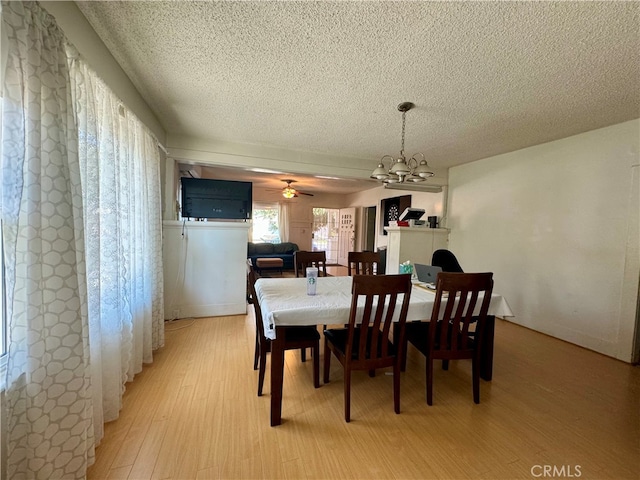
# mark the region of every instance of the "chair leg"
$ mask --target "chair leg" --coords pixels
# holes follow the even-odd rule
[[[345,416],[345,420],[348,424],[350,421],[350,396],[351,374],[351,370],[345,367],[344,372],[344,396]]]
[[[300,349],[301,355],[301,360],[302,362],[306,362],[306,348],[302,348]]]
[[[319,348],[319,340],[315,345],[312,350],[313,362],[313,371],[314,387],[319,389],[320,385],[319,375],[320,377],[319,368],[320,363]]]
[[[325,337],[324,356],[324,367],[323,380],[325,384],[330,382],[329,381],[330,363],[331,356],[331,352],[328,345],[326,338]]]
[[[374,378],[376,374],[375,369],[372,369],[368,371],[368,373],[369,377]]]
[[[449,366],[449,360],[442,360],[442,369],[446,371],[448,370]]]
[[[474,404],[480,404],[479,379],[480,378],[479,371],[479,359],[473,358],[472,361],[472,372],[473,392]]]
[[[426,376],[427,404],[431,406],[432,405],[433,383],[433,358],[427,358],[426,363]]]
[[[402,350],[400,364],[400,368],[402,372],[406,371],[407,353],[408,341],[405,334],[405,338],[402,346]],[[399,332],[394,326],[393,335],[393,342],[398,348],[400,345]]]
[[[254,354],[254,362],[253,369],[256,370],[258,369],[259,353],[259,343],[258,332],[256,331],[255,343]]]
[[[393,381],[394,408],[395,413],[398,414],[400,413],[400,366],[401,360],[399,357],[394,365],[393,372]]]
[[[258,390],[258,396],[262,396],[264,381],[266,366],[266,360],[267,352],[260,350],[259,367]]]

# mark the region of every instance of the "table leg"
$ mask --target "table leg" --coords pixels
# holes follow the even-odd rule
[[[486,319],[484,334],[481,349],[482,347],[480,370],[480,377],[484,380],[491,381],[492,377],[493,362],[494,344],[495,322],[495,316],[489,314]]]
[[[276,426],[281,424],[282,397],[283,385],[284,359],[285,352],[284,349],[284,342],[285,334],[282,328],[276,326],[276,339],[271,341],[271,426]]]

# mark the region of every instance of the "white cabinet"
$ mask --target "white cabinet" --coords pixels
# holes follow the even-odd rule
[[[164,297],[165,319],[242,314],[246,314],[246,305],[247,241],[250,222],[193,222],[164,221],[163,226]]]
[[[430,265],[433,252],[438,249],[446,249],[448,242],[448,229],[434,229],[422,227],[384,227],[388,234],[388,239],[386,269],[386,274],[395,274],[399,273],[399,264],[409,261],[413,264],[418,263]]]

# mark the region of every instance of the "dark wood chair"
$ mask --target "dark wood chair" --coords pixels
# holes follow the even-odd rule
[[[366,252],[348,252],[348,276],[357,275],[373,275],[380,271],[381,258],[379,252],[364,251]]]
[[[314,267],[318,268],[318,277],[327,277],[326,264],[326,251],[296,251],[294,254],[294,269],[296,277],[306,277],[306,267]],[[301,360],[306,362],[306,350],[301,350]],[[323,326],[323,330],[327,327],[326,326]]]
[[[438,249],[433,252],[432,257],[431,263],[433,266],[437,266],[441,267],[443,272],[448,272],[463,273],[463,270],[458,261],[456,257],[451,251],[444,249]]]
[[[426,358],[426,397],[428,405],[432,405],[433,387],[433,362],[437,359],[443,360],[443,369],[447,369],[449,360],[472,359],[472,377],[474,402],[479,404],[480,347],[482,343],[487,315],[493,287],[492,273],[449,273],[443,272],[438,274],[436,285],[435,301],[430,322],[411,322],[406,325],[406,343],[412,343]],[[475,332],[470,331],[470,326],[475,323]],[[478,315],[473,315],[475,309],[479,310]]]
[[[432,265],[441,267],[443,272],[460,273],[464,273],[464,272],[457,259],[454,253],[446,249],[438,249],[433,252],[431,261]],[[448,360],[443,360],[443,369],[448,370]],[[474,317],[473,323],[478,320]],[[474,336],[473,331],[469,335]],[[406,356],[406,349],[405,354]]]
[[[294,254],[294,259],[295,273],[296,277],[306,277],[306,267],[314,267],[318,268],[318,277],[327,277],[326,264],[326,251],[296,251]]]
[[[246,298],[248,305],[254,305],[255,299],[253,295],[254,290],[253,285],[259,276],[253,268],[253,265],[251,259],[247,259],[247,265]],[[256,328],[255,340],[254,353],[254,362],[253,369],[258,370],[260,347],[260,331]]]
[[[311,348],[313,357],[313,378],[315,388],[319,388],[319,348],[320,334],[315,326],[291,326],[283,329],[285,336],[285,350],[302,349]],[[271,350],[271,341],[265,336],[262,315],[255,289],[255,283],[257,280],[257,275],[251,266],[249,272],[249,283],[252,302],[254,307],[255,315],[257,337],[256,344],[256,352],[254,362],[254,370],[257,362],[259,365],[258,396],[262,395],[266,365],[266,356]]]
[[[371,372],[379,368],[393,366],[393,382],[394,412],[400,413],[400,372],[401,350],[403,346],[404,330],[412,286],[410,274],[400,275],[357,275],[353,277],[351,309],[347,328],[325,330],[324,367],[324,382],[329,383],[330,364],[331,354],[335,355],[344,368],[344,401],[346,422],[350,422],[350,404],[351,376],[353,370],[363,370]],[[389,337],[392,324],[399,332],[400,341],[395,346]],[[399,308],[398,322],[393,322],[393,317]],[[398,303],[400,296],[403,302]],[[385,303],[389,306],[386,310]]]

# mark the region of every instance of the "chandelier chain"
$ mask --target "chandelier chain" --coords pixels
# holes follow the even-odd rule
[[[406,123],[405,119],[406,115],[406,111],[405,111],[403,112],[402,113],[402,126],[401,147],[401,156],[404,160],[405,156],[405,152],[404,154],[405,148],[405,123]]]

